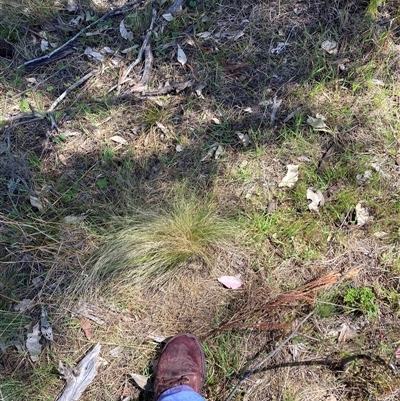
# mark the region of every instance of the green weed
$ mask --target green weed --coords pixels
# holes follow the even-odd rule
[[[360,288],[349,288],[344,296],[343,300],[347,307],[353,308],[360,311],[375,321],[379,310],[376,301],[376,297],[373,291],[368,287],[362,287]]]

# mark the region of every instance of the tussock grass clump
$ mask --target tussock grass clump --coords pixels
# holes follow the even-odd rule
[[[90,283],[100,280],[104,280],[113,286],[117,283],[121,286],[134,286],[145,287],[151,284],[165,282],[180,267],[193,258],[197,258],[210,268],[215,267],[218,250],[227,248],[234,233],[234,224],[217,213],[215,206],[208,202],[200,203],[197,199],[189,198],[181,200],[162,210],[144,211],[136,212],[134,217],[127,217],[119,221],[120,228],[110,235],[101,251],[101,255],[96,262],[89,278]]]

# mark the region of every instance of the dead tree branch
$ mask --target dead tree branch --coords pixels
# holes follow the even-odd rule
[[[157,11],[153,6],[152,13],[152,17],[150,25],[138,54],[137,58],[131,63],[122,75],[119,81],[118,86],[118,93],[120,90],[120,88],[123,83],[125,83],[129,74],[136,65],[138,65],[142,58],[148,43],[153,32],[155,22],[157,15]]]
[[[142,77],[140,81],[130,89],[130,92],[142,92],[146,90],[147,88],[147,84],[150,78],[151,74],[151,70],[153,63],[154,59],[151,47],[151,43],[148,43],[145,50],[145,62]]]
[[[73,42],[77,39],[84,33],[99,23],[109,18],[123,13],[144,3],[147,0],[136,0],[114,9],[106,13],[101,17],[87,26],[82,29],[74,36],[62,45],[46,55],[26,62],[18,66],[18,69],[24,68],[28,69],[36,67],[58,59],[64,57],[72,51],[69,48]]]
[[[70,366],[65,366],[60,362],[59,371],[63,379],[66,380],[66,386],[57,401],[77,401],[88,386],[93,380],[97,373],[97,368],[99,364],[99,356],[101,348],[101,344],[97,344],[81,361],[75,369]]]

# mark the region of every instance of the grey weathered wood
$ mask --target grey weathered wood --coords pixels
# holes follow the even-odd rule
[[[62,393],[56,401],[77,401],[88,386],[93,380],[97,373],[97,369],[99,362],[98,358],[100,353],[101,345],[97,344],[79,363],[77,367],[65,366],[60,360],[59,371],[62,378],[66,381],[66,385]]]

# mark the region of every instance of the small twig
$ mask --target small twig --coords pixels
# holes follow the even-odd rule
[[[98,19],[82,29],[78,33],[65,43],[48,54],[44,56],[31,60],[20,65],[18,69],[25,67],[29,68],[34,66],[53,57],[54,57],[65,49],[73,42],[89,29],[108,18],[122,13],[129,9],[137,6],[145,2],[147,0],[136,0],[114,9],[108,12]]]
[[[296,336],[298,331],[303,324],[313,315],[315,311],[312,311],[298,324],[287,338],[276,348],[271,352],[252,369],[244,374],[238,383],[231,392],[225,401],[230,401],[236,393],[245,380],[253,374],[263,366],[267,361],[273,357],[295,336]]]
[[[146,48],[149,41],[154,28],[154,26],[157,14],[157,11],[154,7],[152,10],[152,17],[149,29],[148,29],[137,57],[136,60],[131,63],[121,77],[119,81],[118,88],[118,93],[120,89],[120,87],[126,80],[129,74],[136,65],[142,60],[143,54]]]
[[[47,110],[46,113],[51,113],[67,95],[77,87],[79,86],[90,78],[95,74],[95,70],[93,70],[80,79],[72,85],[65,90],[52,104]]]

